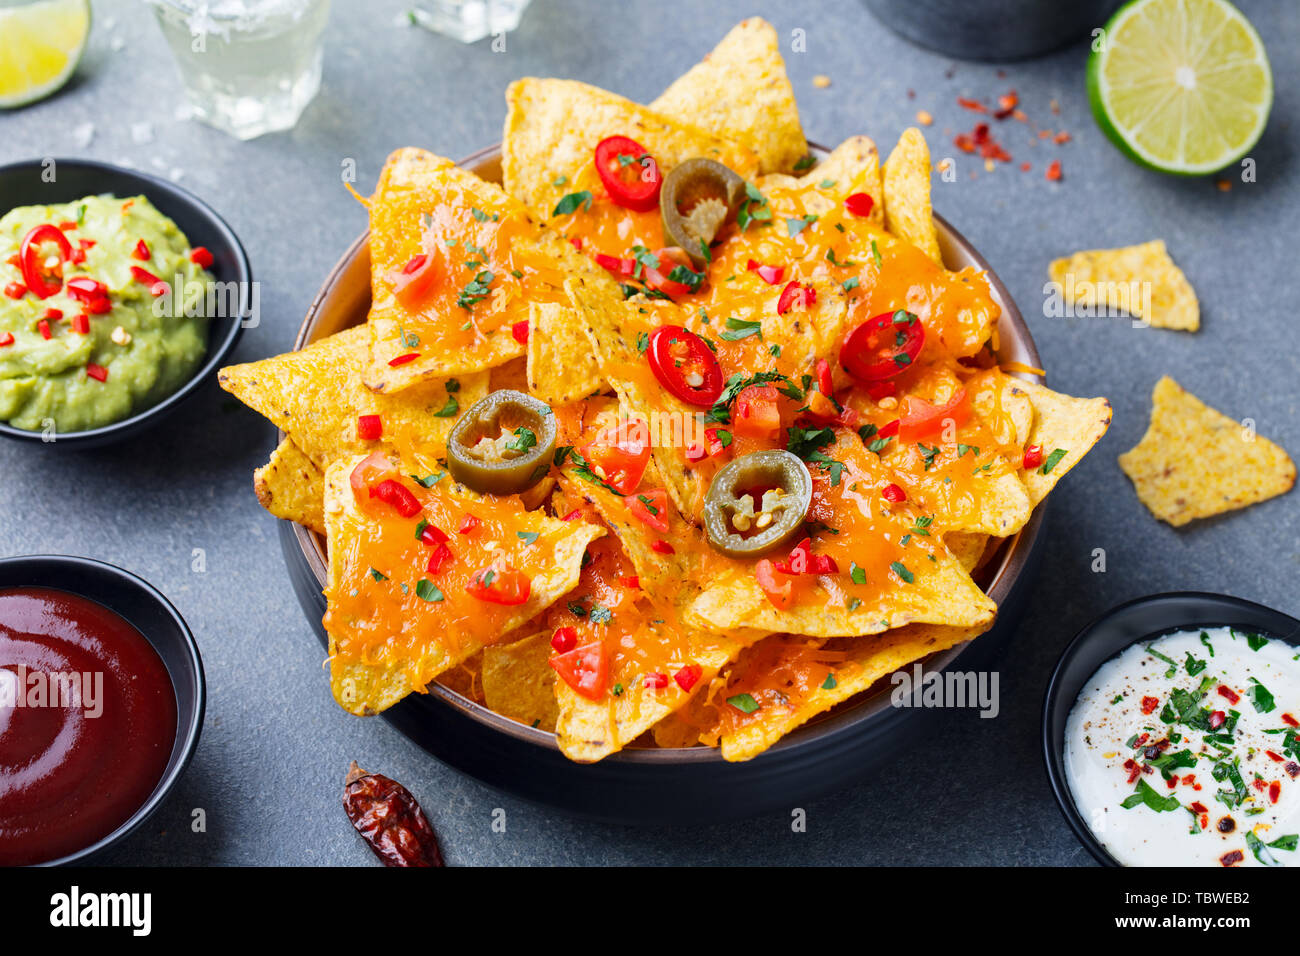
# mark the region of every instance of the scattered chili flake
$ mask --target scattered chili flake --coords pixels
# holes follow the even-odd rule
[[[1053,142],[1059,145],[1067,143],[1071,140],[1071,135],[1066,131],[1059,131],[1053,138]]]
[[[576,250],[581,251],[582,247],[582,237],[575,237],[569,240],[572,245],[573,245]]]
[[[78,228],[78,222],[70,220],[65,220],[58,223],[58,228],[63,231],[70,231]]]
[[[831,84],[831,79],[829,76],[822,74],[818,74],[813,77],[813,86],[820,89],[828,88]]]
[[[101,382],[105,382],[108,376],[108,370],[102,366],[94,363],[88,363],[86,367],[86,372],[89,377]]]
[[[1022,172],[1027,172],[1031,170],[1032,166],[1030,162],[1026,161],[1021,164],[1020,168]]]
[[[1300,728],[1300,722],[1294,716],[1289,713],[1284,713],[1281,718],[1283,722],[1292,727]]]
[[[1278,803],[1280,795],[1280,782],[1274,781],[1269,785],[1268,794],[1270,802],[1274,804]]]
[[[1240,863],[1244,858],[1244,853],[1240,850],[1233,850],[1223,855],[1219,858],[1221,863],[1224,867],[1230,867]]]
[[[1227,192],[1231,190],[1232,184],[1230,180],[1226,179],[1221,179],[1216,181],[1216,188],[1222,192]]]
[[[957,100],[958,105],[970,111],[986,114],[990,111],[984,104],[977,100],[965,97],[958,97]]]
[[[1013,89],[1007,93],[998,97],[998,108],[993,115],[999,120],[1004,119],[1011,115],[1015,110],[1018,104],[1018,95]]]
[[[1225,685],[1219,685],[1217,689],[1217,693],[1228,700],[1231,704],[1235,704],[1239,703],[1240,699],[1239,695],[1230,688]]]
[[[1285,760],[1282,756],[1271,750],[1266,750],[1265,752],[1269,758],[1276,762],[1282,763]]]
[[[1045,174],[1045,178],[1049,181],[1055,182],[1062,180],[1062,169],[1060,159],[1051,162]]]

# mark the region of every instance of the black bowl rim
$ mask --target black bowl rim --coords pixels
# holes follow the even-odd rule
[[[1203,591],[1173,591],[1146,595],[1121,603],[1098,616],[1081,628],[1066,646],[1054,667],[1045,692],[1041,715],[1041,747],[1050,787],[1067,824],[1091,855],[1103,866],[1116,867],[1125,866],[1110,854],[1093,834],[1076,805],[1064,770],[1063,739],[1057,740],[1051,730],[1052,713],[1058,702],[1066,668],[1089,643],[1106,635],[1109,628],[1139,610],[1158,605],[1167,605],[1171,613],[1196,604],[1198,613],[1212,607],[1220,609],[1222,619],[1200,616],[1143,634],[1106,657],[1108,661],[1137,643],[1155,635],[1198,627],[1229,626],[1233,617],[1248,612],[1276,622],[1276,627],[1266,628],[1272,636],[1293,644],[1300,644],[1300,621],[1279,610],[1235,596]]]
[[[104,561],[78,556],[54,554],[36,554],[0,558],[0,567],[19,566],[34,568],[31,584],[7,584],[2,587],[49,587],[70,592],[102,604],[60,579],[56,584],[47,579],[47,572],[54,571],[55,575],[80,570],[92,570],[118,579],[125,588],[131,588],[154,602],[172,622],[195,678],[194,703],[182,715],[180,698],[177,694],[178,721],[185,729],[181,760],[158,781],[149,797],[123,823],[95,843],[65,856],[35,864],[44,867],[61,866],[85,861],[123,840],[145,823],[170,795],[185,772],[197,748],[206,712],[206,679],[198,644],[182,615],[156,587],[132,572]],[[176,679],[168,668],[175,689]],[[110,611],[125,617],[111,607]]]
[[[233,229],[209,204],[181,186],[148,173],[97,160],[55,157],[17,161],[0,166],[0,175],[50,162],[58,166],[81,168],[101,173],[110,173],[139,181],[141,193],[159,192],[178,203],[188,205],[211,222],[216,231],[232,250],[236,261],[236,275],[232,279],[242,284],[239,314],[219,344],[209,343],[206,360],[179,388],[159,402],[125,419],[92,429],[59,434],[56,442],[43,442],[41,433],[16,428],[0,421],[0,436],[45,444],[102,443],[122,439],[152,418],[160,418],[176,408],[196,391],[226,360],[235,347],[242,333],[249,308],[249,293],[253,279],[252,268],[245,249]]]
[[[552,732],[529,727],[497,713],[434,681],[427,689],[427,695],[480,723],[523,743],[558,752],[558,737]],[[850,733],[862,724],[899,709],[887,706],[888,695],[877,695],[852,708],[853,720],[811,722],[795,729],[765,751],[760,757],[775,755],[810,744],[814,739]],[[1041,559],[1039,550],[1048,502],[1044,501],[1035,507],[1027,523],[1009,539],[1007,555],[988,587],[991,592],[1005,579],[1007,594],[1021,577],[1032,570],[1030,562]],[[996,295],[1024,329],[1022,347],[1030,363],[1038,367],[1042,363],[1031,331],[1012,295],[988,261],[968,239],[937,212],[932,214],[947,239],[985,272]],[[624,748],[602,759],[602,764],[714,764],[724,762],[718,747],[688,747],[684,748]],[[368,228],[349,245],[324,279],[300,325],[293,347],[297,351],[308,346],[307,334],[339,276],[369,240]],[[457,165],[472,172],[501,157],[501,142],[483,147],[458,161]],[[308,571],[319,580],[312,557],[313,531],[293,524],[292,531]],[[937,653],[932,665],[942,670],[953,667],[972,642],[967,641]],[[808,140],[809,152],[823,159],[832,151],[817,141]],[[1028,379],[1042,383],[1040,375],[1025,375]],[[283,432],[276,430],[276,443],[285,437]]]

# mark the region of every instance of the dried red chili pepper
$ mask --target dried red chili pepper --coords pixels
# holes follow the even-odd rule
[[[436,836],[424,813],[411,793],[402,785],[383,775],[365,772],[353,761],[346,776],[343,803],[349,819],[379,859],[388,867],[441,867],[445,865],[439,849]]]

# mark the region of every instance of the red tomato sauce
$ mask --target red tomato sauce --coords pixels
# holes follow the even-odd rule
[[[176,738],[177,710],[174,689],[162,660],[138,630],[112,611],[86,598],[49,588],[11,588],[0,590],[0,865],[23,865],[54,859],[82,849],[112,832],[146,801],[163,774]]]

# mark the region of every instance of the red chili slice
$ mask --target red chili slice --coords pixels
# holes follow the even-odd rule
[[[431,574],[438,574],[454,559],[454,555],[446,543],[439,543],[431,555],[427,567],[427,571]]]
[[[797,281],[792,280],[783,289],[778,301],[777,308],[778,314],[783,315],[796,305],[802,309],[806,310],[812,307],[816,301],[816,290],[810,286],[804,287]]]
[[[623,277],[632,277],[635,271],[636,260],[629,258],[621,258],[601,253],[595,255],[596,263],[608,271]]]
[[[457,534],[469,534],[478,528],[481,522],[476,516],[467,514],[462,521],[457,530]]]
[[[378,415],[360,415],[357,421],[357,437],[361,440],[375,440],[382,436],[383,431],[382,418]]]
[[[641,481],[651,456],[649,429],[645,422],[628,420],[599,432],[594,440],[581,448],[580,452],[590,468],[606,483],[622,495],[629,495],[635,492]]]
[[[853,215],[857,217],[867,217],[870,215],[874,205],[874,201],[871,195],[864,193],[855,193],[847,197],[844,202],[846,209]]]
[[[89,377],[101,382],[105,382],[108,376],[108,370],[104,367],[94,363],[88,363],[86,367],[86,372]]]
[[[85,335],[89,334],[90,327],[89,322],[89,317],[85,312],[73,317],[71,321],[71,327],[73,331],[78,334]]]
[[[131,266],[130,269],[132,276],[136,281],[148,286],[151,294],[155,297],[162,295],[166,291],[166,287],[160,278],[147,270],[137,266]]]
[[[107,287],[104,283],[87,276],[78,276],[67,280],[66,285],[67,294],[83,304],[88,312],[92,314],[103,314],[109,312],[112,308]]]
[[[0,334],[0,347],[12,346],[16,340],[11,332],[5,332]]]
[[[71,244],[62,231],[50,224],[43,224],[32,228],[23,238],[20,247],[21,270],[28,289],[39,299],[44,299],[60,291],[63,286],[62,264],[70,258],[72,253]],[[43,247],[52,242],[58,249],[58,263],[49,265]]]
[[[707,344],[697,335],[679,326],[660,326],[649,337],[647,356],[652,372],[663,387],[675,396],[688,404],[703,407],[711,406],[723,391],[724,381],[720,366]]]
[[[412,492],[400,482],[394,479],[385,479],[370,488],[369,495],[373,498],[377,498],[389,504],[403,517],[412,517],[421,511],[422,507]]]
[[[596,641],[553,656],[549,660],[550,665],[557,673],[576,693],[593,701],[601,700],[605,694],[608,672],[608,661],[601,641]]]
[[[755,571],[757,582],[769,602],[780,611],[790,608],[794,604],[793,582],[780,573],[771,560],[765,558],[758,561],[755,567]]]
[[[201,246],[192,248],[189,254],[190,260],[204,269],[208,269],[213,265],[214,259],[214,255],[205,247]]]
[[[47,319],[42,318],[37,324],[38,331],[44,339],[49,340],[52,338],[51,326]]]
[[[406,364],[420,357],[420,352],[410,352],[398,356],[388,361],[389,367],[398,367]]]
[[[651,549],[655,552],[668,555],[675,554],[675,548],[669,543],[661,539],[651,542]]]
[[[4,291],[5,296],[11,299],[18,300],[24,297],[29,289],[20,282],[11,282],[5,286]]]
[[[1038,468],[1042,463],[1044,459],[1042,445],[1029,445],[1025,447],[1022,458],[1022,466],[1024,470],[1032,470]]]
[[[878,382],[898,376],[908,368],[920,353],[925,339],[924,326],[916,316],[903,310],[897,310],[875,316],[853,330],[846,340],[840,354],[841,365],[856,378],[865,382]]]
[[[140,239],[137,243],[132,253],[133,258],[142,261],[148,261],[151,257],[151,251],[149,245],[144,239]]]
[[[907,500],[906,492],[898,485],[894,483],[889,483],[882,488],[881,494],[883,498],[893,503],[901,503]]]
[[[621,206],[639,211],[648,211],[657,207],[662,178],[658,165],[640,144],[626,136],[610,136],[598,143],[595,149],[595,166],[602,182],[612,201]]]
[[[528,344],[530,329],[529,320],[522,320],[512,324],[511,329],[512,337],[520,344]]]

